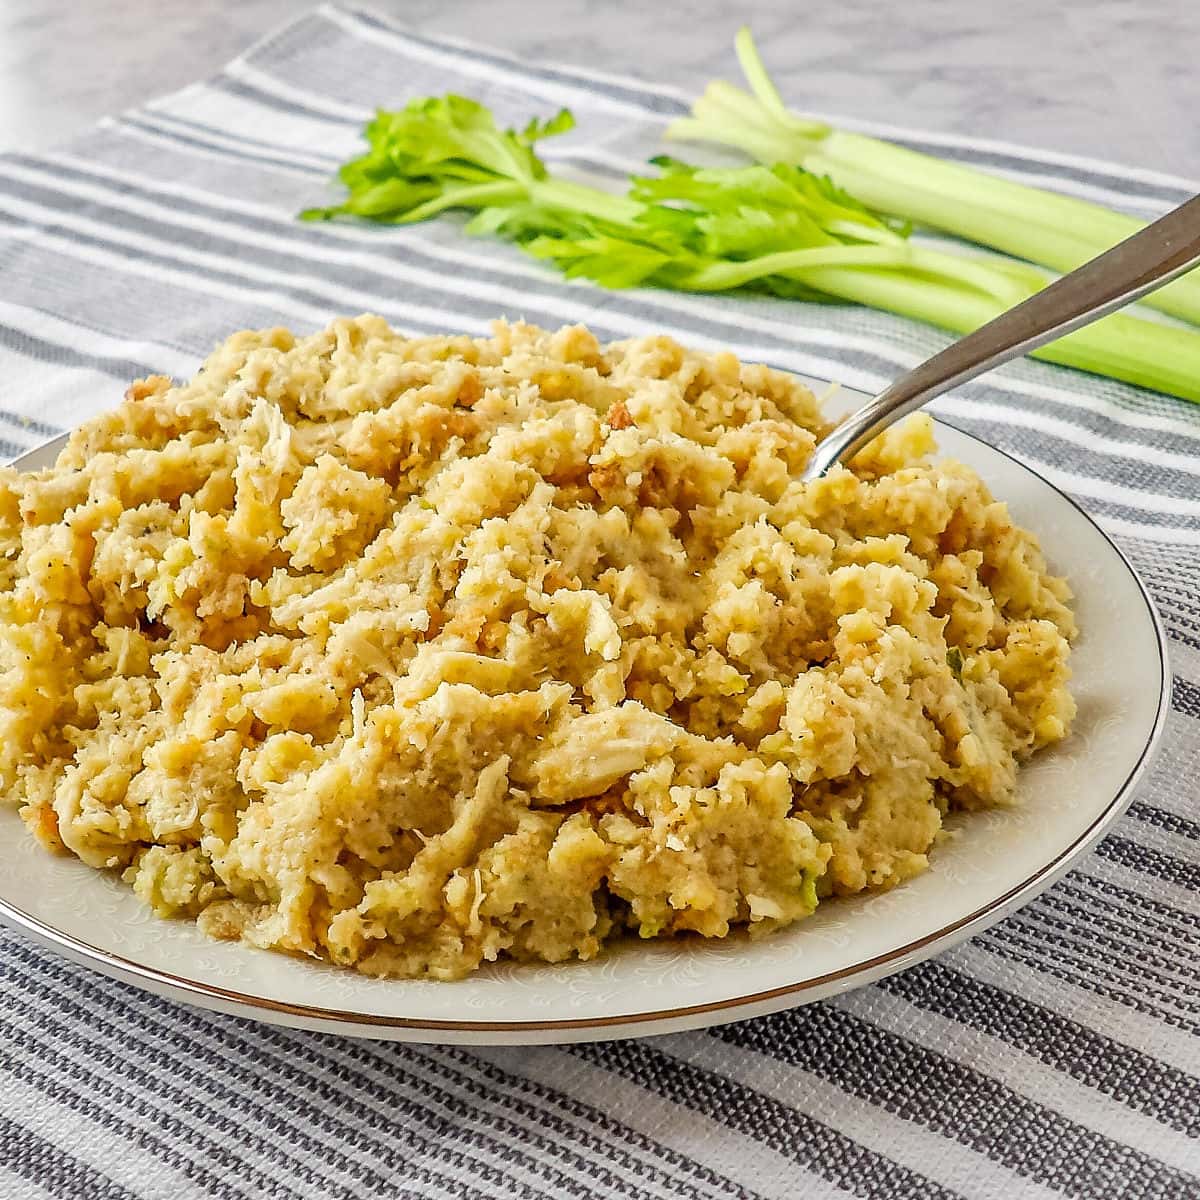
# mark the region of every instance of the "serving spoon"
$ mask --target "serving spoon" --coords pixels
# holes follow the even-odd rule
[[[891,424],[947,391],[1120,308],[1165,285],[1200,262],[1200,200],[1197,196],[921,363],[836,426],[816,447],[801,478],[806,481],[818,479],[837,463],[845,463]]]

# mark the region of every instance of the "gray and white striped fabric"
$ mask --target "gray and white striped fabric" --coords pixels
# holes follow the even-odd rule
[[[1153,591],[1171,637],[1176,697],[1163,752],[1118,830],[1050,893],[964,946],[871,988],[779,1016],[666,1039],[560,1048],[474,1051],[358,1042],[286,1031],[179,1007],[69,965],[8,931],[0,936],[0,1195],[11,1200],[370,1197],[1139,1197],[1200,1197],[1200,811],[1200,408],[1026,361],[938,403],[938,411],[1018,456],[1082,501],[1129,553]],[[282,323],[309,329],[338,314],[373,309],[409,331],[481,330],[500,312],[549,325],[584,319],[603,336],[660,328],[692,342],[871,390],[938,347],[938,332],[868,311],[762,300],[604,292],[563,282],[507,246],[465,238],[454,218],[407,230],[300,225],[295,211],[332,195],[327,181],[371,106],[450,89],[478,97],[513,122],[569,104],[580,130],[545,147],[562,169],[613,182],[657,149],[664,120],[685,109],[682,94],[571,67],[528,66],[484,49],[429,39],[348,7],[325,7],[268,39],[213,79],[110,121],[59,153],[0,157],[0,453],[10,456],[116,401],[130,378],[157,371],[185,377],[229,330]],[[903,142],[1150,217],[1194,190],[1182,179],[1018,149],[883,129]]]

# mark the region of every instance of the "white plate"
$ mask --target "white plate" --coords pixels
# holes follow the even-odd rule
[[[1170,701],[1165,642],[1153,605],[1133,569],[1091,519],[1048,483],[1011,458],[962,432],[939,423],[941,450],[973,466],[1022,523],[1038,532],[1053,570],[1066,575],[1074,589],[1081,636],[1073,659],[1079,715],[1071,738],[1029,764],[1020,775],[1020,809],[959,818],[966,834],[936,851],[930,871],[888,894],[827,903],[810,919],[761,941],[629,943],[590,963],[495,966],[455,983],[374,980],[305,960],[206,939],[190,923],[158,919],[118,881],[71,859],[53,857],[35,846],[12,808],[0,808],[0,918],[75,961],[172,999],[285,1025],[377,1038],[480,1044],[567,1042],[666,1033],[761,1015],[845,991],[908,967],[978,932],[1043,891],[1108,830],[1122,813],[1158,739]],[[51,464],[60,439],[17,460],[27,470]]]

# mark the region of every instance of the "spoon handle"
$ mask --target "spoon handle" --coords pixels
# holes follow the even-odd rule
[[[816,448],[803,476],[806,481],[821,477],[833,464],[847,461],[888,426],[948,390],[1128,304],[1164,285],[1200,261],[1200,199],[1199,195],[961,339],[914,368],[837,426]]]

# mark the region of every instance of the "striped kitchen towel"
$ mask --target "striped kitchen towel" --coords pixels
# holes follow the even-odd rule
[[[471,1050],[365,1042],[287,1031],[177,1006],[73,966],[8,931],[0,932],[0,1195],[4,1200],[469,1197],[1200,1197],[1200,812],[1200,408],[1025,360],[938,402],[935,410],[1021,458],[1085,504],[1129,554],[1154,593],[1172,642],[1174,704],[1162,753],[1118,829],[1049,893],[967,944],[870,988],[777,1016],[669,1038],[559,1048]],[[754,299],[606,292],[564,282],[506,245],[464,238],[454,217],[404,230],[298,224],[296,211],[333,195],[328,180],[373,104],[452,90],[478,97],[512,123],[569,104],[581,128],[544,149],[562,168],[613,182],[657,150],[664,121],[686,109],[682,94],[573,67],[532,66],[483,49],[421,36],[348,6],[324,7],[266,40],[213,79],[110,121],[58,153],[0,156],[0,453],[10,456],[113,403],[132,377],[159,372],[185,377],[229,330],[278,324],[311,329],[336,315],[374,309],[408,332],[481,331],[500,312],[552,326],[579,319],[607,338],[652,329],[870,391],[945,343],[937,331],[865,310]],[[887,129],[899,141],[1151,217],[1194,190],[1182,179],[1016,148]]]

